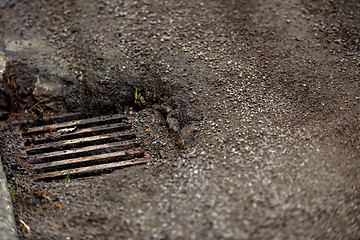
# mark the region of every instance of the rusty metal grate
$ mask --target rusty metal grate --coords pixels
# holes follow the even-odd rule
[[[101,172],[131,165],[146,163],[152,160],[148,153],[140,147],[140,142],[136,137],[135,133],[131,130],[131,125],[127,116],[123,114],[116,114],[112,115],[63,122],[47,125],[31,127],[24,133],[25,140],[25,152],[29,163],[37,173],[35,180],[47,180],[63,178],[69,175],[73,177],[84,175],[92,175]]]

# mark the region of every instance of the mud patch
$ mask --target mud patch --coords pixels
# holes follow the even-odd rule
[[[26,112],[36,103],[36,99],[33,97],[33,93],[35,85],[36,77],[36,70],[27,66],[20,61],[12,63],[7,63],[3,76],[3,80],[1,84],[2,105],[5,104],[7,109],[11,114],[16,115]]]

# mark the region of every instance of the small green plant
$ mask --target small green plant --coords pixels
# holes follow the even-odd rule
[[[140,102],[141,93],[139,92],[137,88],[135,90],[135,102],[134,100],[135,105],[140,106],[141,103]]]
[[[69,179],[71,174],[71,170],[69,168],[67,171],[67,175],[65,179],[66,180],[68,180]]]
[[[8,186],[9,188],[12,201],[14,202],[18,196],[17,192],[18,188],[18,183],[16,183],[16,185],[13,189],[9,183]]]

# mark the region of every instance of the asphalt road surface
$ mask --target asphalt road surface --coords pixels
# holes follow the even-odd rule
[[[125,111],[134,118],[134,127],[155,160],[151,164],[120,169],[110,174],[67,181],[31,182],[31,171],[19,154],[18,143],[22,141],[18,132],[1,131],[3,161],[9,184],[19,188],[14,203],[20,239],[360,239],[360,4],[358,0],[328,1],[323,0],[189,1],[162,0],[54,1],[17,0],[0,3],[0,46],[9,63],[2,80],[0,105],[10,113],[10,118],[71,112],[112,113]],[[141,105],[134,105],[134,93],[136,88],[142,93]],[[30,232],[20,220],[30,227]]]

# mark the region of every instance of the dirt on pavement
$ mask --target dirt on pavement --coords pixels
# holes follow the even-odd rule
[[[173,0],[41,1],[17,0],[0,3],[0,49],[7,56],[8,64],[2,76],[0,107],[9,112],[9,121],[30,116],[38,118],[69,112],[80,112],[91,115],[125,112],[134,117],[134,128],[155,159],[151,164],[125,168],[100,176],[51,182],[32,182],[33,173],[20,153],[21,131],[1,129],[1,156],[9,183],[16,192],[13,198],[20,238],[25,239],[360,239],[360,2],[356,0],[328,0],[180,1]],[[142,93],[141,107],[134,105],[134,93],[136,88]],[[23,223],[30,227],[29,232]]]

